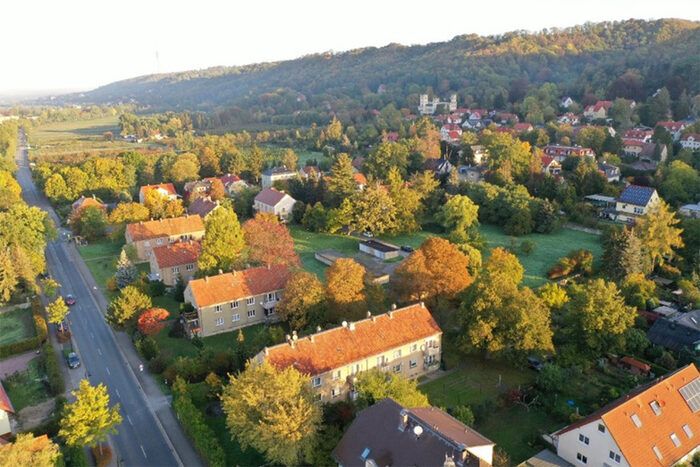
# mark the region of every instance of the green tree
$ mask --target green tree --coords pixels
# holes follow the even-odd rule
[[[465,405],[460,405],[455,407],[454,408],[452,414],[454,417],[463,423],[468,426],[474,426],[475,418],[473,412],[469,406]]]
[[[255,182],[259,181],[262,173],[262,169],[264,161],[264,155],[261,149],[257,145],[253,145],[253,147],[248,158],[247,167],[250,173],[252,178]]]
[[[356,389],[365,404],[371,405],[384,399],[390,397],[400,404],[406,407],[426,407],[430,406],[427,396],[418,390],[416,380],[410,380],[397,373],[385,373],[376,368],[362,374],[356,384]]]
[[[383,233],[391,230],[395,227],[396,223],[397,210],[393,200],[382,186],[378,184],[367,186],[363,191],[356,192],[351,199],[352,207],[352,217],[349,226],[354,232],[370,232],[375,235],[379,235]]]
[[[232,438],[237,440],[243,449],[251,447],[264,454],[268,462],[276,464],[299,465],[311,458],[316,442],[316,438],[321,422],[321,408],[313,402],[308,375],[301,374],[291,366],[279,371],[268,363],[253,366],[249,363],[244,371],[235,376],[230,376],[229,384],[224,387],[221,397],[223,409],[226,415],[226,424],[230,431]]]
[[[117,427],[123,419],[119,413],[119,403],[109,408],[109,397],[106,386],[101,383],[95,387],[91,386],[89,382],[85,379],[80,382],[79,390],[71,392],[76,400],[66,406],[59,433],[66,441],[68,445],[78,447],[88,445],[92,447],[99,445],[102,454],[102,444],[109,435],[117,433]]]
[[[569,297],[565,289],[555,283],[547,283],[537,290],[538,295],[550,309],[559,310],[569,301]]]
[[[54,443],[46,436],[35,437],[32,433],[26,433],[22,434],[18,434],[15,442],[6,444],[0,447],[0,465],[9,466],[55,467],[60,457],[60,451],[58,445]]]
[[[79,210],[76,216],[71,217],[71,225],[75,232],[91,240],[95,240],[104,236],[108,225],[108,220],[107,215],[102,208],[95,206],[89,206]]]
[[[61,330],[63,329],[63,323],[70,311],[63,298],[64,297],[58,297],[57,299],[50,303],[46,306],[46,310],[49,322],[53,324],[59,325]]]
[[[603,144],[607,136],[607,129],[591,126],[587,126],[580,131],[576,138],[577,143],[582,146],[590,148],[597,154],[601,154]]]
[[[144,310],[152,307],[151,299],[134,286],[128,285],[121,290],[118,296],[111,301],[107,310],[107,320],[111,325],[119,328],[127,326],[133,326],[138,314]]]
[[[614,120],[618,127],[623,129],[630,128],[632,125],[631,119],[632,115],[632,109],[628,100],[623,98],[618,98],[613,101],[610,109],[609,116]]]
[[[363,168],[366,173],[376,179],[383,180],[387,178],[391,168],[398,169],[403,178],[406,176],[406,170],[408,162],[408,150],[401,144],[393,142],[385,142],[380,144],[377,148],[368,155],[364,162]]]
[[[130,203],[119,203],[110,214],[108,220],[113,229],[111,235],[112,239],[123,239],[126,224],[135,223],[148,220],[150,216],[150,212],[147,206],[139,203],[132,202]]]
[[[223,271],[231,271],[240,261],[244,245],[243,233],[236,214],[233,210],[224,206],[222,206],[212,212],[205,221],[206,235],[202,242],[202,247],[198,262],[199,269],[209,274],[215,273],[219,269]]]
[[[647,309],[649,302],[654,303],[653,308],[658,303],[657,292],[657,288],[655,282],[645,278],[644,274],[634,273],[626,276],[620,284],[621,291],[628,305],[641,309]]]
[[[681,237],[682,229],[674,227],[681,221],[675,217],[675,214],[663,200],[658,201],[648,209],[647,214],[639,219],[635,228],[635,232],[643,243],[646,253],[649,257],[653,265],[662,265],[667,257],[673,257],[675,249],[683,247],[683,242]]]
[[[450,241],[456,244],[462,244],[467,243],[479,233],[474,231],[474,227],[479,226],[478,217],[478,212],[479,208],[468,196],[462,195],[456,195],[449,198],[437,214],[437,219],[449,233],[449,237]]]
[[[494,172],[505,171],[511,173],[515,181],[523,183],[529,178],[529,168],[531,159],[530,144],[526,142],[521,141],[507,133],[497,133],[489,131],[484,131],[483,144],[489,152],[488,166],[490,170]],[[505,180],[510,177],[504,177]]]
[[[288,323],[291,329],[299,330],[304,328],[309,322],[309,315],[316,311],[323,302],[325,298],[325,291],[323,285],[315,274],[304,271],[297,271],[291,275],[285,287],[284,294],[280,303],[276,308],[276,312],[280,319]]]
[[[354,180],[354,172],[351,159],[346,153],[340,153],[337,158],[331,169],[329,176],[326,179],[329,198],[329,205],[334,207],[338,206],[346,199],[350,198],[357,190],[357,186]]]
[[[60,173],[55,173],[46,180],[44,187],[44,192],[47,198],[54,203],[64,202],[68,201],[71,196],[71,193],[64,179]]]
[[[395,222],[390,231],[393,234],[407,234],[419,230],[420,226],[418,217],[421,210],[421,197],[420,193],[412,189],[402,178],[400,172],[396,167],[390,169],[388,176],[388,188],[389,196],[393,202],[396,210],[396,217]]]
[[[41,280],[41,286],[44,293],[47,298],[52,298],[56,297],[58,290],[61,286],[57,281],[50,277],[48,277]]]

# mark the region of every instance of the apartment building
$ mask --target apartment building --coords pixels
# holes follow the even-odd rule
[[[286,343],[266,348],[252,360],[259,363],[267,361],[279,368],[294,366],[297,370],[310,375],[312,388],[320,401],[331,401],[343,398],[355,399],[357,395],[354,388],[357,376],[362,372],[375,368],[388,372],[398,373],[407,378],[416,378],[438,369],[441,357],[441,343],[442,331],[423,302],[374,316],[369,313],[367,318],[356,322],[344,322],[341,326],[300,338],[293,334],[289,336]]]
[[[150,276],[153,280],[160,280],[167,286],[174,286],[179,278],[185,283],[193,278],[198,269],[197,263],[199,255],[201,251],[201,242],[193,240],[178,242],[154,248],[153,253],[149,259],[151,273]]]
[[[126,243],[135,246],[138,258],[142,261],[149,261],[154,248],[179,241],[196,240],[201,240],[205,233],[205,228],[204,223],[201,217],[197,215],[189,215],[180,217],[140,222],[127,225],[125,233]]]

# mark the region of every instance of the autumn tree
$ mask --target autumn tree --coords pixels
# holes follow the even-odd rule
[[[434,302],[441,298],[448,299],[454,299],[457,293],[465,289],[474,280],[468,272],[469,260],[456,246],[447,240],[437,237],[430,237],[400,265],[396,268],[390,280],[390,287],[397,299],[403,302],[422,300],[430,300]]]
[[[112,227],[112,231],[111,235],[112,239],[123,239],[125,230],[125,225],[127,224],[140,222],[148,220],[150,216],[150,212],[148,207],[139,203],[132,202],[130,203],[119,203],[110,214],[108,219],[109,223]]]
[[[0,305],[9,302],[19,282],[19,278],[14,266],[12,256],[9,248],[5,247],[0,249]]]
[[[383,142],[373,151],[367,157],[364,162],[363,168],[366,173],[376,179],[383,180],[387,177],[391,168],[397,168],[402,176],[406,176],[406,169],[408,162],[408,151],[406,147],[401,144],[393,142]]]
[[[409,184],[404,181],[398,169],[394,167],[390,169],[388,176],[388,190],[389,196],[393,202],[396,214],[394,225],[388,230],[393,234],[405,234],[414,232],[420,229],[419,216],[421,209],[421,194],[411,188]]]
[[[116,265],[116,269],[115,276],[116,284],[119,289],[122,289],[136,280],[138,276],[138,270],[128,257],[125,250],[122,250]]]
[[[137,287],[129,285],[125,287],[120,291],[119,295],[112,300],[109,305],[107,311],[107,320],[111,325],[119,328],[132,325],[135,317],[141,311],[152,307],[152,303],[150,297],[141,292]]]
[[[388,373],[375,368],[362,374],[356,384],[356,389],[360,397],[368,406],[390,397],[399,404],[405,407],[429,407],[430,405],[427,396],[417,388],[417,380],[411,380],[404,377],[401,374],[392,372]]]
[[[41,280],[41,287],[44,293],[47,298],[52,298],[56,297],[58,290],[61,286],[56,280],[50,277],[46,277]]]
[[[291,275],[285,287],[285,290],[281,301],[276,308],[276,312],[282,321],[289,323],[291,329],[302,329],[309,323],[309,315],[315,311],[324,300],[325,296],[325,291],[323,285],[315,274],[304,271],[297,271]]]
[[[12,443],[8,443],[0,447],[0,465],[9,466],[55,467],[60,456],[60,450],[57,444],[53,443],[47,436],[42,436],[36,437],[31,433],[23,433],[17,435],[16,440]]]
[[[102,444],[109,435],[117,433],[117,427],[123,419],[119,413],[119,403],[109,408],[109,397],[106,386],[101,383],[94,388],[87,380],[83,379],[80,383],[79,390],[71,392],[76,400],[66,406],[59,433],[66,441],[69,446],[80,447],[87,445],[94,447],[98,445],[102,454]]]
[[[63,298],[64,297],[58,297],[57,299],[50,303],[46,306],[46,310],[49,322],[53,324],[59,325],[60,329],[63,330],[63,323],[70,311]]]
[[[189,181],[193,181],[199,179],[200,163],[196,155],[192,153],[184,153],[179,155],[178,155],[174,163],[170,166],[165,178],[175,184],[180,186]]]
[[[338,206],[346,199],[350,198],[357,190],[357,186],[354,180],[354,172],[351,159],[346,153],[340,153],[337,158],[331,169],[330,174],[326,177],[327,187],[329,198],[329,205],[333,207]]]
[[[648,209],[647,214],[639,219],[635,228],[635,232],[641,240],[648,255],[654,265],[662,265],[667,257],[673,257],[675,249],[683,247],[683,241],[681,237],[682,229],[674,227],[681,221],[675,217],[675,214],[663,200],[658,201]]]
[[[532,352],[548,352],[553,350],[552,333],[550,326],[550,309],[530,288],[520,286],[524,271],[516,256],[501,248],[493,249],[474,283],[465,290],[457,315],[461,328],[460,346],[466,350],[478,350],[485,354],[511,352],[527,353]]]
[[[394,228],[396,223],[397,210],[393,200],[386,190],[379,184],[367,186],[364,190],[356,192],[350,200],[352,208],[352,215],[349,226],[351,230],[358,232],[370,232],[375,235],[381,234]]]
[[[88,206],[78,210],[76,214],[71,217],[71,226],[74,232],[87,238],[90,240],[94,240],[104,236],[108,225],[108,220],[106,212],[102,208],[95,206]]]
[[[553,310],[559,310],[569,301],[569,297],[565,289],[558,285],[559,284],[549,282],[540,287],[537,291],[537,294],[548,307]]]
[[[172,200],[157,190],[153,189],[148,191],[145,196],[144,204],[148,209],[150,213],[150,218],[156,219],[178,217],[184,213],[184,207],[181,199],[176,199]]]
[[[243,449],[251,447],[263,454],[269,463],[292,466],[301,464],[310,459],[316,445],[316,436],[320,428],[321,418],[321,408],[314,401],[310,386],[309,376],[299,372],[291,366],[280,370],[265,362],[254,366],[248,363],[244,371],[235,376],[230,375],[229,384],[224,387],[221,397],[223,409],[226,415],[226,424],[230,431],[233,439],[237,440]]]
[[[582,348],[598,353],[614,348],[617,341],[634,322],[636,315],[635,309],[626,305],[617,286],[612,282],[607,282],[602,279],[596,279],[581,285],[574,285],[569,289],[570,300],[566,307],[566,319],[572,338],[579,340]]]
[[[247,167],[250,173],[252,178],[255,182],[259,181],[262,174],[262,170],[264,161],[264,155],[261,149],[257,145],[253,145],[252,149],[249,155],[247,163]]]
[[[332,263],[326,270],[325,274],[326,280],[326,293],[329,303],[329,310],[331,310],[331,320],[337,321],[345,317],[356,318],[360,316],[365,307],[365,290],[364,280],[366,272],[365,268],[350,258],[339,258]]]
[[[154,335],[161,331],[165,325],[164,321],[169,318],[169,313],[167,310],[160,308],[152,308],[146,310],[141,313],[137,321],[138,330],[144,335]]]
[[[479,207],[467,196],[463,195],[456,195],[449,198],[439,211],[436,216],[438,220],[449,234],[449,239],[451,242],[459,245],[469,243],[471,239],[478,237],[478,233],[474,229],[479,225],[478,218],[478,211]]]
[[[218,178],[212,178],[209,191],[209,196],[211,200],[216,201],[220,200],[226,197],[226,191],[222,181]]]
[[[511,175],[515,181],[523,183],[529,178],[529,172],[531,156],[529,143],[521,141],[507,133],[499,133],[484,131],[483,144],[489,152],[489,160],[488,158],[489,169],[493,172],[503,171],[509,174],[500,178],[507,184]]]
[[[622,228],[614,228],[609,229],[604,232],[602,241],[604,249],[602,260],[602,268],[609,278],[616,280],[622,279],[625,275],[632,274],[648,274],[653,270],[653,265],[649,256],[646,252],[646,248],[638,236],[635,230],[626,226]]]
[[[205,221],[206,235],[202,241],[202,247],[198,262],[198,266],[200,270],[210,274],[214,273],[218,270],[227,271],[233,270],[240,262],[244,244],[243,234],[236,213],[230,207],[222,206],[212,212]]]
[[[300,266],[300,260],[294,249],[294,242],[288,228],[284,225],[279,223],[275,217],[258,214],[255,218],[244,222],[242,230],[245,244],[247,261],[254,264],[285,264],[289,266]]]
[[[286,167],[287,169],[292,170],[296,170],[298,163],[298,157],[294,150],[288,147],[284,152],[282,156],[282,165]]]

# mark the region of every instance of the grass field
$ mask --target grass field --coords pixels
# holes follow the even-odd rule
[[[0,345],[8,344],[17,341],[34,336],[36,332],[33,322],[31,309],[19,309],[0,314]]]
[[[44,382],[46,375],[40,368],[39,359],[35,358],[28,363],[28,371],[19,373],[10,376],[2,382],[16,412],[26,407],[37,405],[49,398],[48,390]]]
[[[303,266],[307,271],[315,273],[322,281],[325,279],[325,273],[326,265],[317,260],[314,256],[315,252],[325,249],[333,249],[338,251],[343,254],[355,254],[358,250],[358,245],[359,239],[350,236],[308,232],[302,227],[298,225],[290,225],[289,228],[295,244],[295,250],[300,257]]]

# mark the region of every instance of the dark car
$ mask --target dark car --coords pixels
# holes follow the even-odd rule
[[[68,296],[67,294],[64,300],[66,304],[66,305],[71,306],[75,304],[76,302],[76,300],[74,296],[69,294]]]
[[[78,355],[74,352],[70,352],[67,357],[67,361],[69,368],[73,369],[78,368],[81,364]]]
[[[530,368],[536,371],[541,371],[543,367],[543,364],[538,358],[530,356],[531,357],[527,357],[527,360]]]
[[[414,249],[413,247],[404,245],[405,246],[401,246],[400,249],[402,251],[410,253],[414,251]]]

